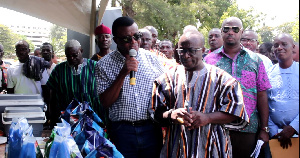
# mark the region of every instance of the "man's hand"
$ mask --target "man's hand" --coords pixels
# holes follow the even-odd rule
[[[269,141],[269,133],[265,132],[267,131],[261,130],[260,131],[258,138],[259,139],[263,141],[264,141],[264,143],[262,147],[263,148],[266,146]]]
[[[291,140],[290,138],[294,135],[295,131],[295,129],[293,127],[289,126],[284,126],[282,131],[276,135],[278,139],[278,140],[280,143],[280,145],[283,149],[288,148],[289,145],[292,146]]]
[[[133,57],[128,57],[127,59],[126,57],[125,63],[121,71],[122,72],[127,75],[131,72],[129,71],[136,71],[134,72],[138,71],[138,64],[139,62]]]
[[[186,108],[179,108],[177,109],[173,111],[172,110],[171,119],[174,120],[175,123],[181,124],[187,126],[191,126],[192,120],[192,115],[187,112]],[[178,117],[180,121],[180,117],[183,121],[183,123],[179,121],[178,122]]]
[[[203,113],[198,111],[191,111],[192,117],[192,122],[193,120],[192,124],[189,129],[191,130],[197,128],[201,127],[199,126],[204,126],[211,122],[210,119],[209,115]]]

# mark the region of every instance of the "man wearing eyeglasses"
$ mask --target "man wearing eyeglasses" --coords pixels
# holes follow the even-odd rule
[[[50,106],[51,126],[55,125],[58,122],[60,122],[59,117],[61,111],[65,111],[68,105],[75,99],[81,103],[85,101],[89,102],[93,110],[97,113],[105,124],[105,112],[101,106],[99,97],[96,90],[96,82],[95,73],[96,61],[89,59],[83,58],[83,50],[80,43],[76,40],[73,39],[66,42],[65,47],[65,54],[68,60],[57,65],[52,72],[46,85],[50,88],[51,97],[50,102]]]
[[[271,67],[273,66],[273,64],[271,60],[266,56],[261,54],[258,52],[256,52],[256,50],[259,44],[258,40],[258,36],[256,32],[252,30],[244,30],[243,35],[242,33],[241,43],[244,47],[250,50],[258,55],[263,61],[266,71]]]
[[[237,79],[241,85],[243,93],[243,98],[248,116],[250,117],[250,124],[245,128],[238,131],[230,130],[230,135],[233,152],[233,158],[248,158],[254,150],[256,145],[257,139],[264,141],[264,147],[269,140],[269,134],[268,121],[269,113],[267,95],[266,90],[271,87],[263,62],[257,54],[247,49],[241,44],[241,40],[243,32],[243,28],[242,21],[236,17],[229,17],[222,22],[222,37],[224,42],[222,47],[217,51],[211,53],[205,57],[205,62],[209,64],[215,65],[220,68],[223,69]]]
[[[202,54],[205,50],[204,45],[204,36],[199,32],[185,32],[179,39],[177,52],[181,60],[182,64],[171,70],[165,73],[155,80],[154,84],[151,111],[151,116],[162,125],[168,127],[166,139],[160,157],[173,158],[184,157],[189,158],[194,157],[199,158],[210,157],[219,158],[232,157],[232,149],[229,137],[229,132],[224,126],[224,124],[239,119],[241,126],[234,126],[233,128],[238,129],[244,127],[249,120],[248,116],[245,110],[241,88],[239,82],[223,70],[214,66],[207,64],[202,61]]]
[[[110,130],[108,130],[111,140],[116,146],[117,149],[127,158],[136,158],[140,157],[151,158],[158,157],[162,142],[162,133],[161,128],[153,123],[147,111],[151,98],[153,81],[164,72],[164,67],[154,54],[144,49],[140,49],[141,39],[141,34],[138,30],[138,25],[129,17],[119,17],[113,22],[112,29],[113,39],[117,45],[117,50],[110,53],[103,57],[97,64],[96,70],[97,86],[97,90],[103,106],[109,109],[109,118],[111,122]],[[130,85],[130,71],[135,71],[136,85]],[[138,52],[135,57],[130,57],[129,52],[134,52]]]

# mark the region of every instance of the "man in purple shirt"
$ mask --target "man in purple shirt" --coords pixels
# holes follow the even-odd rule
[[[239,18],[231,17],[224,20],[222,24],[222,29],[223,47],[207,55],[204,59],[206,63],[214,65],[226,71],[234,77],[240,82],[242,88],[244,101],[247,113],[250,118],[250,124],[245,128],[239,131],[230,130],[230,136],[232,144],[233,154],[233,158],[248,158],[255,148],[257,139],[263,140],[265,145],[269,140],[269,136],[268,119],[269,115],[268,106],[268,102],[266,90],[271,87],[263,62],[258,56],[257,54],[244,48],[240,43],[243,30],[242,22]]]

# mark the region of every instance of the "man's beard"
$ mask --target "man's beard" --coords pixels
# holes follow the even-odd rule
[[[49,56],[45,56],[43,57],[44,59],[45,60],[49,62],[49,60],[50,62],[52,58],[50,54]]]
[[[236,43],[226,42],[226,45],[232,46],[236,45]]]

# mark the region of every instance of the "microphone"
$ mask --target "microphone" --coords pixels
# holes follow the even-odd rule
[[[130,83],[128,84],[132,85],[136,85],[135,71],[130,71]],[[130,57],[136,57],[137,53],[138,52],[134,49],[130,49],[129,52]]]

